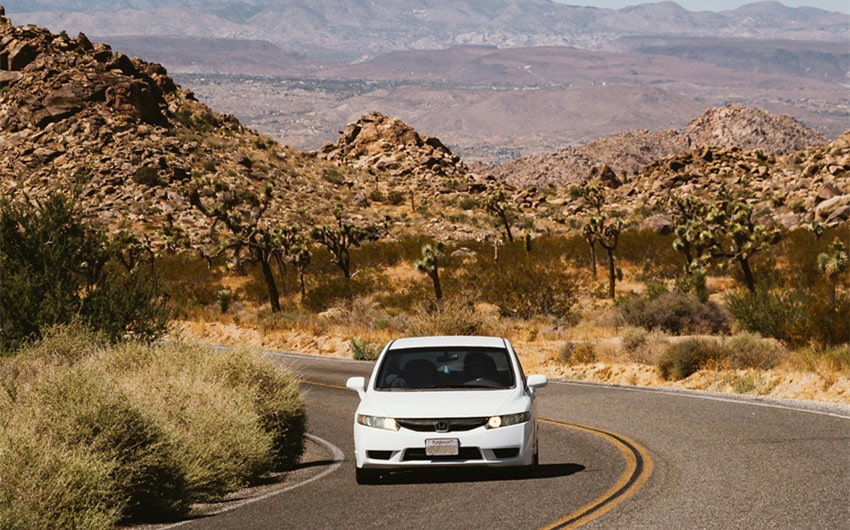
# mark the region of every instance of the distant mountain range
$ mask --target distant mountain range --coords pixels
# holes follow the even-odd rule
[[[538,155],[631,129],[683,129],[691,118],[714,106],[741,104],[792,116],[831,139],[850,128],[850,16],[811,8],[788,8],[777,2],[761,2],[722,12],[691,12],[669,1],[615,10],[573,6],[542,0],[182,0],[0,0],[14,24],[32,23],[74,35],[82,31],[93,40],[108,41],[114,50],[164,65],[177,82],[216,109],[233,114],[245,124],[296,148],[318,150],[346,125],[374,110],[403,120],[422,132],[438,137],[467,160],[500,163],[529,155]]]
[[[34,23],[56,31],[83,32],[91,36],[161,35],[266,40],[287,51],[301,53],[308,57],[339,61],[351,61],[397,50],[436,49],[462,45],[485,45],[503,47],[523,47],[551,45],[601,49],[614,48],[619,37],[642,36],[784,39],[847,42],[850,16],[811,8],[788,8],[777,2],[758,2],[734,10],[718,12],[691,12],[672,2],[651,3],[618,10],[574,6],[541,0],[335,0],[4,0],[7,13],[18,23]]]

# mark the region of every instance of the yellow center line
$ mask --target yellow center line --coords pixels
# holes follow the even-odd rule
[[[632,496],[646,483],[652,472],[653,462],[647,450],[640,445],[627,437],[606,431],[563,421],[545,418],[539,418],[541,422],[582,431],[604,438],[618,449],[626,459],[626,468],[615,485],[610,488],[601,496],[561,519],[546,526],[545,529],[569,529],[576,528],[593,520],[608,512]]]
[[[636,493],[647,481],[652,473],[653,463],[651,456],[646,449],[636,442],[622,435],[603,430],[549,418],[539,418],[540,422],[581,431],[601,437],[616,447],[623,455],[626,461],[626,468],[616,483],[602,495],[573,512],[554,522],[544,527],[544,530],[577,528],[603,515],[622,503]],[[305,384],[338,389],[347,389],[340,385],[315,381],[301,380],[300,382]]]

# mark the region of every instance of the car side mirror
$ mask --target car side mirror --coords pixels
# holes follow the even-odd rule
[[[534,374],[527,377],[527,385],[529,389],[535,390],[539,388],[545,387],[548,383],[548,378],[544,375]]]
[[[361,376],[359,377],[351,377],[347,380],[346,385],[347,388],[356,391],[362,400],[365,396],[365,378]]]

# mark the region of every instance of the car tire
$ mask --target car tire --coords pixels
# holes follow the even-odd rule
[[[364,485],[374,484],[378,483],[379,475],[377,471],[368,469],[356,468],[356,480],[357,484]]]

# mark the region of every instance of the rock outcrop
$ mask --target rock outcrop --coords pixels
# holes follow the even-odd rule
[[[487,171],[518,186],[529,185],[541,186],[550,183],[560,185],[579,182],[587,176],[592,167],[604,163],[620,174],[633,174],[652,162],[677,153],[706,147],[739,148],[746,151],[757,150],[773,155],[789,153],[812,147],[825,145],[828,141],[824,136],[789,116],[777,116],[761,110],[737,105],[728,105],[724,107],[709,109],[701,116],[690,121],[683,131],[668,130],[656,131],[641,130],[627,131],[593,141],[581,146],[562,149],[546,155],[526,157],[495,167],[473,166],[475,171]]]
[[[203,248],[216,226],[192,202],[201,186],[223,202],[249,195],[270,197],[262,222],[306,227],[332,220],[332,211],[341,204],[350,218],[383,228],[390,237],[418,236],[462,240],[498,237],[499,229],[484,214],[482,199],[497,188],[506,192],[519,221],[528,230],[553,233],[571,230],[566,220],[576,209],[572,186],[592,179],[609,191],[611,201],[633,221],[663,232],[670,229],[664,201],[673,194],[713,195],[721,188],[745,195],[764,217],[791,229],[817,220],[830,225],[850,220],[850,132],[827,144],[819,135],[788,118],[733,106],[710,110],[682,131],[629,131],[576,148],[498,168],[468,166],[438,139],[423,135],[401,121],[374,112],[347,126],[335,143],[325,145],[319,153],[299,152],[243,127],[234,117],[217,113],[174,84],[163,67],[111,51],[108,46],[30,26],[17,27],[0,14],[0,196],[12,200],[37,200],[56,190],[73,196],[88,217],[115,232],[124,231],[150,243],[155,250]]]

